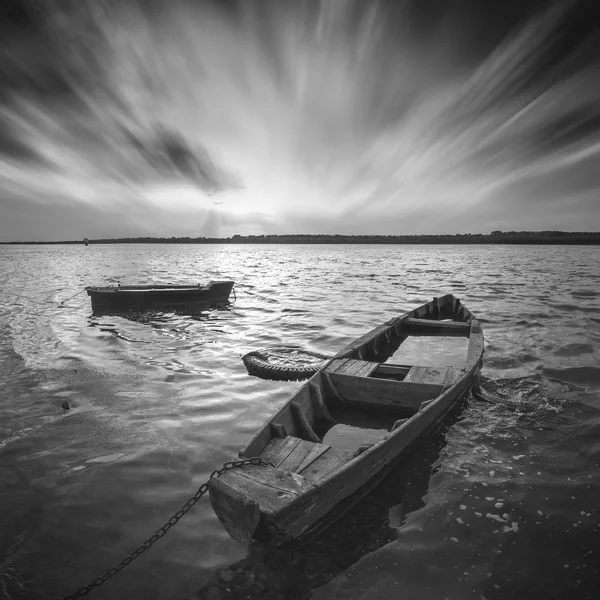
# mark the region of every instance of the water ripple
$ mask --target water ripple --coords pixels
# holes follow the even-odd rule
[[[540,248],[432,246],[96,246],[91,253],[75,246],[0,246],[0,458],[1,559],[0,581],[27,581],[29,598],[41,598],[52,589],[64,595],[78,585],[97,577],[100,565],[116,563],[171,515],[220,464],[234,457],[247,438],[300,385],[249,378],[240,357],[248,351],[275,345],[294,345],[330,354],[384,320],[446,292],[456,293],[481,320],[487,340],[483,375],[504,403],[492,406],[471,401],[454,423],[423,444],[358,509],[304,551],[291,555],[242,549],[223,532],[208,503],[199,503],[184,525],[171,531],[143,562],[134,563],[97,597],[152,597],[160,586],[162,598],[179,598],[200,587],[220,586],[219,573],[232,565],[243,589],[259,598],[292,580],[304,594],[324,585],[314,597],[360,597],[362,587],[385,598],[401,583],[404,590],[422,591],[422,576],[430,582],[434,597],[444,597],[449,585],[468,596],[473,588],[493,599],[494,585],[505,586],[510,567],[517,573],[526,545],[536,557],[552,547],[558,560],[587,569],[569,541],[576,538],[584,555],[591,546],[600,453],[597,441],[600,405],[599,295],[589,283],[600,268],[600,257],[594,248],[556,247]],[[81,293],[61,307],[60,302],[87,286],[119,278],[122,282],[169,281],[176,283],[226,277],[236,280],[237,300],[229,309],[188,316],[169,313],[103,317],[92,316],[88,297]],[[453,361],[455,352],[437,358]]]

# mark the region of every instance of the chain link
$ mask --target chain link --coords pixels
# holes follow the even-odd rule
[[[221,474],[226,471],[248,465],[273,466],[271,463],[265,461],[257,457],[227,461],[221,468],[213,471],[207,481],[199,487],[197,491],[168,521],[140,546],[118,564],[114,566],[101,576],[96,579],[86,586],[82,587],[73,594],[65,597],[63,600],[74,600],[86,595],[92,590],[102,584],[120,571],[143,553],[168,532],[200,499],[209,489],[209,482],[213,479],[220,477]]]

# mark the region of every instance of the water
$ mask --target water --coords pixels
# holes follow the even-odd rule
[[[300,383],[266,381],[248,376],[240,357],[250,350],[293,343],[313,351],[332,353],[382,321],[449,291],[462,299],[483,324],[486,341],[484,370],[488,388],[510,403],[493,405],[470,400],[445,428],[433,434],[349,515],[305,548],[292,552],[246,549],[229,539],[204,499],[145,554],[89,596],[97,599],[278,598],[389,598],[401,592],[412,598],[592,598],[599,582],[597,555],[600,550],[598,520],[600,404],[600,252],[594,247],[449,246],[350,246],[84,245],[78,246],[1,246],[0,257],[0,598],[36,600],[60,598],[89,582],[126,556],[165,522],[223,462],[232,458],[258,425],[288,398]],[[236,280],[237,300],[229,309],[192,317],[163,314],[144,322],[92,315],[85,293],[63,302],[89,284],[158,282],[186,283],[226,277]],[[73,405],[69,412],[60,408],[65,399]]]

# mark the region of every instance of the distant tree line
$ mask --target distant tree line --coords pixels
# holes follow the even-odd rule
[[[315,234],[253,235],[237,235],[227,238],[199,237],[172,237],[168,238],[144,237],[88,240],[88,244],[243,244],[559,244],[582,245],[600,245],[600,232],[529,231],[501,231],[497,230],[487,234],[476,233],[454,234],[396,235],[349,235],[337,234],[327,235]],[[81,240],[71,241],[41,242],[3,242],[3,244],[83,244]]]

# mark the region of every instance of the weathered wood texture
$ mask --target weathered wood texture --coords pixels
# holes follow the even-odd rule
[[[238,489],[219,479],[211,480],[210,498],[211,504],[222,525],[232,538],[245,545],[249,543],[260,519],[260,511],[259,504],[249,496]]]
[[[261,516],[256,539],[278,545],[303,535],[346,510],[376,484],[404,450],[435,425],[467,390],[473,375],[479,367],[483,349],[483,336],[478,323],[464,306],[452,296],[443,296],[411,312],[390,321],[355,341],[297,391],[284,407],[263,426],[241,453],[245,456],[261,456],[276,467],[247,466],[224,473],[222,483],[235,491],[211,482],[211,497],[230,491],[231,507],[241,506],[240,529],[252,531],[256,520],[252,502],[259,504]],[[446,326],[464,336],[468,326],[469,344],[465,369],[380,365],[374,357],[392,340],[401,339],[405,319],[443,319],[451,318],[465,322]],[[307,439],[306,424],[316,431],[316,423],[332,423],[327,404],[337,398],[344,405],[343,410],[351,411],[360,405],[381,409],[408,410],[411,417],[394,422],[391,432],[383,430],[371,440],[360,439],[360,454],[355,454],[352,449]],[[376,374],[387,374],[405,377],[403,381],[378,378]],[[241,540],[249,534],[237,531],[235,523],[227,525]],[[223,510],[227,521],[232,510],[225,501]],[[409,321],[409,326],[430,327],[425,325]],[[335,440],[335,426],[327,439]]]
[[[268,462],[272,463],[274,467],[294,472],[299,472],[299,467],[305,468],[312,462],[329,449],[329,446],[324,444],[311,442],[290,436],[284,439],[274,438],[267,446],[261,455],[261,458]]]
[[[339,448],[326,444],[312,442],[293,437],[288,437],[284,440],[274,438],[267,446],[261,456],[266,461],[270,462],[278,469],[301,474],[309,480],[315,482],[330,474],[334,470],[340,467],[353,457],[354,448]]]
[[[339,395],[343,401],[383,407],[393,407],[401,409],[418,409],[422,401],[433,398],[443,391],[443,384],[417,383],[376,378],[358,377],[331,373],[329,376]]]
[[[314,484],[302,475],[269,467],[253,465],[249,465],[243,469],[233,469],[221,475],[219,481],[225,483],[239,492],[251,498],[260,505],[260,509],[262,513],[272,514],[286,506],[293,500],[308,492],[316,490]]]
[[[302,385],[293,396],[274,416],[270,417],[254,436],[240,451],[240,456],[259,456],[273,436],[283,437],[288,436],[304,437],[302,430],[303,423],[301,423],[297,413],[300,409],[312,430],[319,421],[327,421],[332,418],[327,411],[323,396],[320,391],[322,389],[321,374],[317,373],[307,382]],[[292,412],[292,402],[297,406]]]
[[[330,449],[317,458],[312,464],[302,470],[302,475],[311,481],[316,483],[336,472],[344,465],[353,458],[354,451],[343,448],[338,448],[330,447]]]
[[[331,364],[326,367],[325,371],[329,373],[335,373],[359,377],[361,376],[366,377],[372,373],[378,366],[378,363],[348,358],[345,359],[334,359]]]
[[[452,406],[456,400],[469,387],[467,378],[461,384],[450,390],[424,410],[417,413],[401,425],[385,440],[375,444],[356,457],[345,456],[346,461],[319,478],[318,483],[319,492],[317,496],[291,502],[275,515],[273,521],[278,537],[284,533],[289,540],[305,534],[326,518],[342,500],[351,506],[371,489],[371,484],[378,482],[394,460],[398,458],[404,450],[441,418]],[[284,541],[279,537],[277,543]]]

